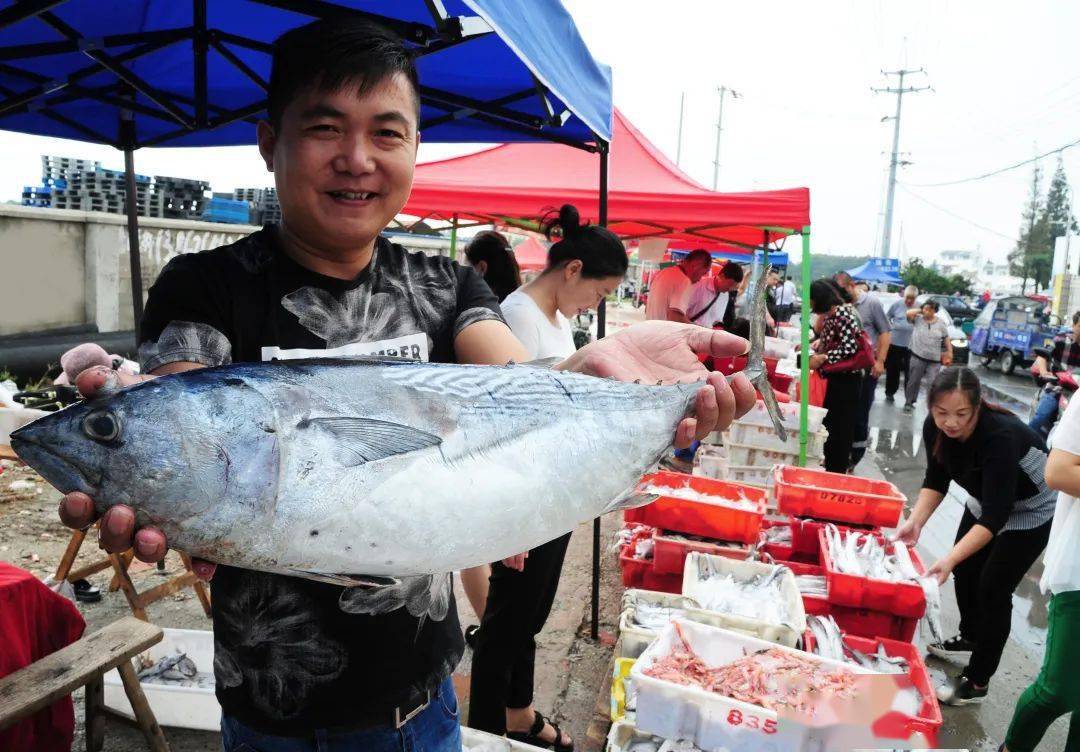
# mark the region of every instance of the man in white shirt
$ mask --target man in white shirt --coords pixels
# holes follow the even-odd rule
[[[691,322],[711,329],[719,324],[726,330],[730,329],[735,317],[734,295],[729,294],[738,287],[744,276],[743,268],[733,261],[727,261],[717,274],[711,277],[704,277],[692,286],[688,314]]]
[[[711,255],[702,248],[693,251],[677,264],[663,269],[654,275],[649,286],[646,314],[647,320],[667,320],[691,324],[688,313],[692,285],[705,276],[711,266],[712,260]]]
[[[784,281],[775,288],[775,300],[777,307],[777,318],[779,322],[785,322],[789,321],[794,311],[796,303],[796,289],[795,284],[791,281],[790,276],[784,276]]]

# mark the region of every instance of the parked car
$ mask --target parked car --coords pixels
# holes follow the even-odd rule
[[[1026,296],[1008,296],[991,300],[975,319],[971,342],[971,352],[981,358],[981,362],[986,368],[997,359],[1003,373],[1011,374],[1017,365],[1030,365],[1036,356],[1035,349],[1053,348],[1053,339],[1060,329],[1060,323],[1046,312],[1046,303]]]
[[[922,294],[916,298],[916,303],[921,306],[926,300],[933,300],[937,302],[941,310],[947,311],[952,319],[962,324],[962,320],[972,320],[976,318],[980,311],[957,296],[937,294]]]

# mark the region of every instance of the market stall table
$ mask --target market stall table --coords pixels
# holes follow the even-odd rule
[[[7,676],[63,648],[79,639],[85,628],[85,623],[74,603],[52,591],[29,572],[4,562],[0,562],[0,647],[0,677]],[[0,732],[0,750],[70,750],[74,733],[74,716],[72,700],[69,694]],[[0,690],[0,711],[4,706],[7,695]],[[0,728],[4,715],[0,712]]]

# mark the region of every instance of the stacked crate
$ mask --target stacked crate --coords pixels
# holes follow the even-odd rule
[[[249,202],[252,208],[250,221],[252,224],[263,225],[270,223],[279,223],[281,218],[280,208],[275,188],[269,187],[265,188],[238,188],[233,190],[232,199]]]
[[[151,201],[150,216],[181,219],[198,219],[204,211],[206,203],[206,194],[210,189],[210,184],[204,181],[166,176],[154,176],[155,191]]]

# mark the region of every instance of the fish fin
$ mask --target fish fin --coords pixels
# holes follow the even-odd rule
[[[555,365],[565,360],[565,358],[559,357],[550,357],[530,361],[520,364],[521,365],[536,368],[550,370]]]
[[[608,504],[601,513],[601,514],[633,508],[646,505],[655,501],[659,498],[659,494],[632,491],[617,498]]]
[[[294,576],[348,588],[382,588],[391,587],[398,584],[399,580],[395,578],[354,574],[331,573],[317,572],[308,570],[290,569],[289,573]]]
[[[335,458],[344,466],[351,467],[397,455],[438,445],[443,441],[440,437],[409,426],[388,421],[359,417],[321,417],[302,420],[299,428],[312,426],[330,433],[338,442]]]
[[[413,617],[430,618],[435,621],[442,621],[448,614],[452,589],[451,575],[443,574],[402,577],[396,584],[378,588],[348,588],[339,597],[339,608],[347,613],[372,615],[389,613],[404,607]]]

